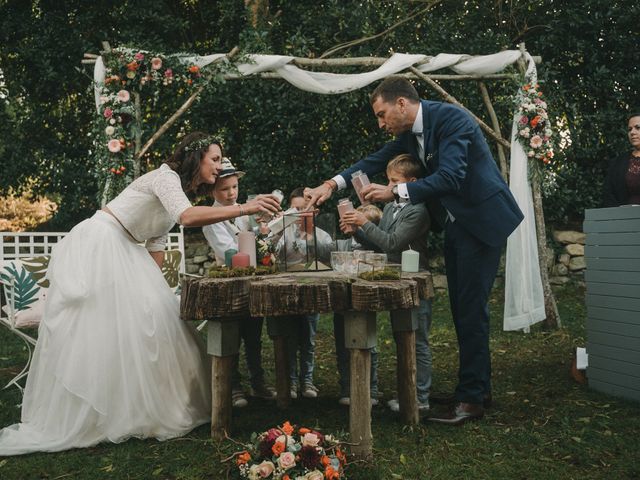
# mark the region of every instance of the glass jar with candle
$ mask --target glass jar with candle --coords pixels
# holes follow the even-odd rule
[[[349,212],[354,210],[354,207],[351,201],[346,198],[344,198],[339,201],[337,206],[339,215],[341,219],[345,213]],[[355,225],[348,225],[345,233],[355,233]]]
[[[352,173],[352,185],[360,201],[362,206],[370,204],[364,199],[361,194],[363,187],[370,184],[367,174],[362,172],[360,169]]]

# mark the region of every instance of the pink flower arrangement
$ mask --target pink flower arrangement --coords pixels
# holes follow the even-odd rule
[[[553,157],[553,144],[552,131],[547,112],[547,104],[542,98],[542,93],[539,89],[539,85],[526,84],[522,87],[516,100],[517,104],[518,126],[517,137],[524,150],[529,158],[536,159],[547,165]]]
[[[140,61],[144,60],[145,57],[143,53],[139,52],[134,55],[135,60]]]
[[[346,456],[340,447],[340,443],[331,436],[325,436],[318,432],[304,427],[297,428],[286,421],[282,426],[270,429],[255,437],[255,442],[247,445],[245,450],[236,453],[227,460],[233,459],[237,467],[236,473],[240,479],[258,480],[264,478],[275,480],[341,480],[345,478],[344,469],[346,465]]]

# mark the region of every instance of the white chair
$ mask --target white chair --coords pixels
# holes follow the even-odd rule
[[[48,286],[46,271],[52,249],[68,232],[0,232],[0,286],[4,294],[6,304],[0,308],[0,323],[25,342],[28,356],[26,365],[4,388],[14,385],[22,391],[23,387],[18,382],[27,375],[36,339],[21,329],[38,325]],[[163,274],[174,291],[178,289],[180,276],[185,274],[184,228],[180,226],[180,231],[169,233],[166,246],[166,261],[163,267]]]

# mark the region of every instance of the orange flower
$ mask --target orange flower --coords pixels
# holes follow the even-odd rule
[[[300,427],[299,429],[299,433],[302,435],[306,434],[311,432],[311,430],[305,427]]]
[[[339,472],[334,469],[330,466],[327,466],[325,470],[325,479],[328,480],[339,480],[340,475]]]
[[[290,478],[286,473],[282,478],[282,480],[290,480]]]
[[[346,457],[344,453],[338,448],[337,447],[335,454],[336,452],[336,456],[339,460],[341,464],[345,464],[346,462]]]
[[[188,69],[190,73],[198,73],[200,69],[198,66],[194,65],[190,67]]]
[[[290,435],[293,433],[294,429],[292,425],[291,425],[289,421],[285,421],[281,428],[281,429],[286,435]]]
[[[532,87],[528,84],[524,85],[523,88],[522,86],[523,90],[527,91]]]
[[[194,82],[190,79],[187,80],[188,85],[190,85]]]
[[[541,119],[542,118],[538,115],[532,119],[530,123],[532,128],[535,128],[540,121]]]
[[[321,457],[321,462],[324,467],[326,467],[330,465],[331,461],[329,457],[325,455]]]
[[[129,62],[126,66],[129,71],[134,71],[134,72],[139,68],[139,64],[135,61]]]
[[[282,442],[275,442],[273,446],[272,447],[272,451],[275,455],[279,455],[284,452],[285,448],[285,444]]]
[[[237,457],[236,460],[237,465],[240,465],[245,464],[251,460],[251,458],[250,454],[246,451],[245,451]]]

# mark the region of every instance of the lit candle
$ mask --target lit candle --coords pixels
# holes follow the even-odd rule
[[[232,257],[239,252],[235,249],[229,249],[224,252],[225,264],[228,268],[232,267]]]
[[[403,272],[419,272],[419,252],[410,249],[402,252],[401,263],[401,268]]]
[[[248,254],[241,252],[234,254],[231,259],[231,264],[232,268],[247,267],[251,266],[250,265],[250,257]]]
[[[241,253],[245,253],[249,255],[250,261],[250,265],[256,267],[256,247],[255,234],[252,232],[242,231],[238,233],[238,251]]]

